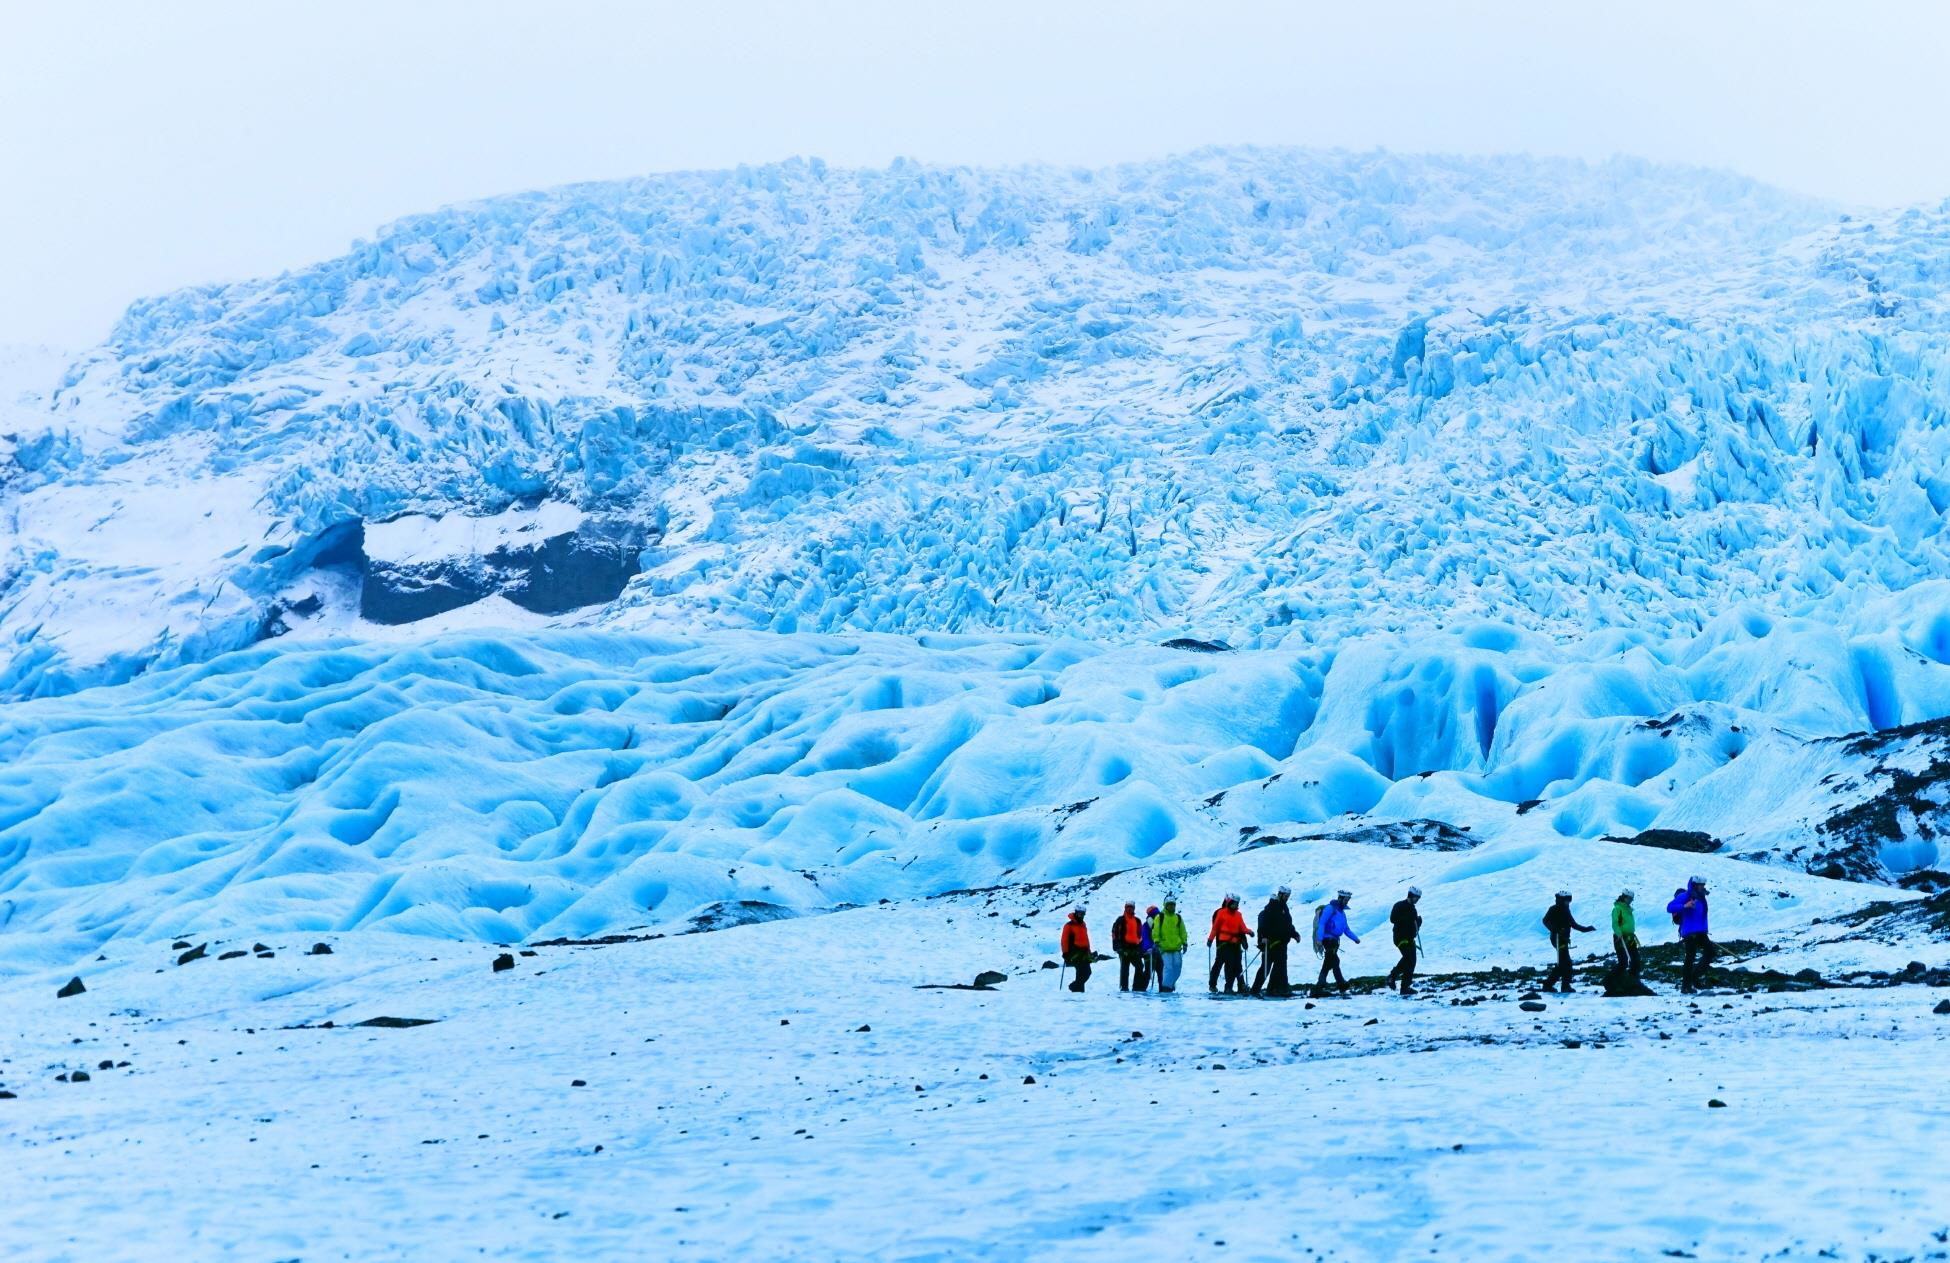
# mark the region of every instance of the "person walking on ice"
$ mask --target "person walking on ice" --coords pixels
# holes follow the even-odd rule
[[[1635,893],[1627,888],[1618,895],[1612,908],[1611,922],[1616,968],[1621,976],[1636,980],[1641,977],[1642,967],[1641,947],[1636,931],[1633,903]]]
[[[1141,922],[1137,916],[1135,901],[1127,901],[1121,914],[1113,924],[1111,940],[1112,949],[1119,962],[1119,991],[1131,991],[1134,971],[1142,975],[1143,967],[1140,957]]]
[[[1217,943],[1217,949],[1209,989],[1216,992],[1218,975],[1223,971],[1226,994],[1242,994],[1246,990],[1243,953],[1251,932],[1238,908],[1239,897],[1229,893],[1215,914],[1207,944]]]
[[[1261,960],[1250,989],[1252,996],[1261,996],[1263,986],[1266,993],[1276,998],[1286,998],[1292,994],[1288,973],[1288,945],[1298,937],[1289,907],[1290,887],[1282,886],[1259,913],[1257,927],[1260,940]]]
[[[1090,976],[1092,955],[1087,927],[1085,923],[1085,907],[1079,906],[1073,910],[1063,929],[1060,941],[1060,952],[1063,962],[1074,970],[1075,975],[1068,989],[1073,992],[1082,993]]]
[[[1418,887],[1410,887],[1405,897],[1393,906],[1390,913],[1391,932],[1401,957],[1388,976],[1388,984],[1392,989],[1399,981],[1399,993],[1405,996],[1413,994],[1412,982],[1417,962],[1419,936],[1422,920],[1418,907],[1421,893]]]
[[[1703,879],[1696,876],[1689,879],[1687,887],[1677,892],[1666,908],[1679,928],[1685,951],[1681,991],[1686,994],[1693,994],[1705,983],[1705,971],[1717,953],[1710,939],[1707,889]]]
[[[1161,911],[1157,912],[1151,922],[1151,938],[1158,955],[1159,969],[1159,989],[1161,993],[1175,992],[1189,940],[1188,931],[1174,898],[1167,898]]]
[[[1571,931],[1592,932],[1594,927],[1578,923],[1571,909],[1572,895],[1569,891],[1559,891],[1551,908],[1544,914],[1542,921],[1557,951],[1556,963],[1541,989],[1552,992],[1561,982],[1561,991],[1567,995],[1574,990],[1574,975],[1571,954]]]
[[[1346,909],[1351,900],[1351,892],[1340,889],[1334,899],[1316,912],[1314,931],[1315,946],[1323,961],[1312,994],[1315,998],[1324,997],[1328,976],[1332,974],[1342,995],[1347,993],[1347,982],[1342,972],[1339,957],[1340,940],[1344,937],[1359,945],[1360,940],[1347,923]]]

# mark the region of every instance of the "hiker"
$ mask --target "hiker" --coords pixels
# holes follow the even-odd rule
[[[1340,939],[1345,937],[1358,944],[1361,940],[1351,931],[1346,918],[1346,909],[1351,899],[1351,891],[1339,890],[1335,898],[1316,912],[1314,930],[1315,947],[1322,957],[1321,969],[1312,993],[1315,998],[1324,997],[1327,979],[1331,971],[1341,995],[1346,995],[1347,983],[1341,969],[1339,957]]]
[[[1578,922],[1571,910],[1572,893],[1566,891],[1559,891],[1551,908],[1544,914],[1542,921],[1557,951],[1557,960],[1541,989],[1550,992],[1561,982],[1561,992],[1568,994],[1574,990],[1574,977],[1571,953],[1571,931],[1592,932],[1594,928]]]
[[[1151,919],[1159,910],[1153,905],[1147,911],[1146,918],[1139,923],[1139,933],[1137,961],[1134,971],[1132,990],[1139,992],[1148,991],[1153,973],[1156,954],[1151,931]]]
[[[1399,979],[1399,993],[1405,996],[1413,994],[1412,982],[1417,961],[1418,944],[1422,918],[1417,910],[1421,893],[1418,887],[1410,887],[1406,896],[1391,907],[1390,922],[1394,941],[1400,953],[1400,959],[1388,976],[1388,985],[1393,989]]]
[[[1182,969],[1183,957],[1189,941],[1188,932],[1174,898],[1166,898],[1162,911],[1156,913],[1150,926],[1151,940],[1157,952],[1159,987],[1161,994],[1174,992]]]
[[[1060,952],[1063,962],[1073,968],[1075,975],[1068,989],[1073,992],[1082,993],[1090,975],[1092,955],[1087,927],[1085,923],[1085,907],[1079,906],[1074,909],[1063,929],[1060,941]]]
[[[1613,938],[1616,970],[1621,976],[1636,980],[1640,978],[1642,970],[1642,953],[1635,926],[1634,892],[1626,888],[1617,897],[1611,911],[1611,929]]]
[[[1282,885],[1258,915],[1257,926],[1260,941],[1261,959],[1250,990],[1253,996],[1260,996],[1264,985],[1266,994],[1278,998],[1291,997],[1292,991],[1288,976],[1288,945],[1297,938],[1297,930],[1293,922],[1289,906],[1290,888]]]
[[[1136,914],[1135,901],[1127,901],[1121,914],[1113,924],[1111,940],[1113,951],[1119,962],[1119,991],[1130,991],[1133,972],[1141,967],[1140,954],[1141,923]]]
[[[1689,878],[1687,887],[1677,891],[1667,908],[1679,929],[1685,952],[1681,991],[1686,994],[1694,994],[1704,982],[1704,974],[1717,952],[1710,939],[1707,889],[1703,879],[1696,876]]]
[[[1252,934],[1238,908],[1239,898],[1236,894],[1228,894],[1221,906],[1215,913],[1208,937],[1208,946],[1216,941],[1217,947],[1209,990],[1218,991],[1218,975],[1224,973],[1226,994],[1239,994],[1245,991],[1243,955],[1247,940]]]

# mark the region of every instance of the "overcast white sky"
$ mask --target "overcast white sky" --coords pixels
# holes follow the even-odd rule
[[[418,0],[92,2],[0,0],[0,342],[94,343],[132,298],[182,285],[276,271],[337,253],[384,221],[459,199],[581,180],[817,154],[836,164],[882,165],[895,156],[983,164],[1034,160],[1094,164],[1231,142],[1601,157],[1620,152],[1718,166],[1853,204],[1888,205],[1950,196],[1950,141],[1940,87],[1950,5],[1877,0],[1830,4],[1643,0],[1615,3],[1244,3],[1237,0],[1075,0],[839,3]]]

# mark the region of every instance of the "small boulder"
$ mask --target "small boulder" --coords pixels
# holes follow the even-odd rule
[[[1026,1075],[1023,1080],[1023,1085],[1034,1085],[1037,1081],[1033,1075]]]
[[[261,942],[258,942],[253,944],[250,950],[255,953],[262,954],[269,953],[273,950]]]
[[[570,1086],[578,1088],[587,1086],[586,1081],[580,1078],[572,1080],[572,1081]]]
[[[1528,991],[1520,995],[1519,999],[1525,1001],[1535,1001],[1541,999],[1540,993],[1534,991]]]
[[[180,966],[204,958],[207,954],[207,944],[200,944],[192,949],[184,952],[177,958],[176,964]]]
[[[115,1062],[111,1059],[104,1059],[99,1062],[97,1068],[100,1071],[106,1071],[115,1068]]]
[[[1805,968],[1792,975],[1796,981],[1810,984],[1822,982],[1821,972],[1813,968]]]
[[[87,1082],[92,1080],[90,1074],[84,1070],[76,1070],[68,1077],[71,1083]]]
[[[1051,960],[1046,960],[1041,964],[1040,968],[1045,970],[1062,968],[1057,961]]]
[[[495,958],[492,964],[492,971],[497,973],[514,969],[516,963],[513,955],[506,953],[502,953]]]
[[[8,1100],[17,1099],[15,1092],[4,1090],[0,1090],[0,1100]]]
[[[228,960],[247,956],[249,953],[242,949],[238,949],[222,953],[218,958],[220,960]]]
[[[1946,999],[1938,1003],[1932,1010],[1934,1014],[1950,1016],[1950,999]]]
[[[871,1031],[871,1026],[868,1024],[863,1024],[856,1029],[856,1033],[863,1033]]]
[[[1522,1011],[1536,1013],[1545,1012],[1547,1007],[1543,1002],[1534,1000],[1521,1001],[1519,1006]]]
[[[1708,1108],[1726,1108],[1726,1103],[1718,1098],[1711,1098],[1707,1103]]]
[[[318,942],[313,945],[308,954],[314,956],[333,955],[333,949],[329,944],[322,942]]]
[[[1007,981],[1007,975],[993,970],[986,970],[977,974],[974,980],[974,986],[981,988],[991,987]]]
[[[57,998],[66,998],[85,993],[86,988],[80,977],[74,977],[57,992]]]
[[[179,940],[171,943],[171,950],[176,951],[186,950],[191,946],[189,942],[185,940]]]

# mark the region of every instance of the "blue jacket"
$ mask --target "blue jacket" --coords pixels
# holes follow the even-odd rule
[[[1345,936],[1357,944],[1361,941],[1349,928],[1344,908],[1336,901],[1328,904],[1320,920],[1319,937],[1322,942],[1339,938]]]
[[[1708,899],[1704,892],[1693,895],[1690,887],[1679,889],[1667,907],[1667,912],[1681,917],[1679,927],[1681,936],[1709,933],[1709,918]],[[1692,906],[1687,906],[1690,898]]]

